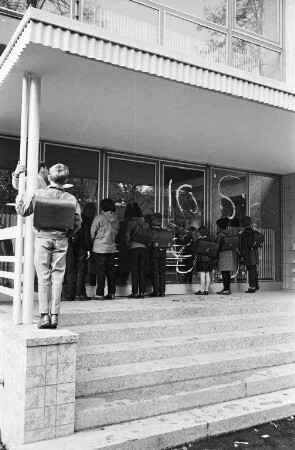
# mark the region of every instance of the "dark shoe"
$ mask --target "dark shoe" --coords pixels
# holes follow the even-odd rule
[[[245,290],[245,293],[255,293],[256,291],[257,290],[253,288],[249,288],[246,292]]]
[[[57,314],[53,314],[51,317],[51,324],[50,328],[52,329],[56,329],[58,325],[58,316]]]
[[[230,295],[231,293],[231,291],[229,290],[223,290],[219,292],[217,292],[217,294],[224,295]]]
[[[136,298],[136,299],[140,297],[137,296],[139,295],[135,293],[132,293],[127,297],[131,299]]]
[[[160,295],[160,294],[152,292],[153,293],[149,294],[149,297],[159,297]]]
[[[90,297],[85,294],[81,295],[76,295],[76,300],[85,301],[90,300],[93,298],[91,297]]]
[[[104,300],[104,296],[95,295],[91,298],[94,300]]]
[[[164,293],[160,293],[159,296],[161,297],[165,297],[167,295]]]
[[[203,294],[204,295],[209,295],[209,292],[208,291],[204,291]]]
[[[42,315],[37,326],[39,330],[40,329],[46,329],[51,328],[51,323],[49,315],[45,314],[47,315]]]
[[[115,294],[108,294],[104,296],[104,299],[107,300],[114,300],[115,298]]]
[[[218,295],[224,294],[224,292],[226,292],[225,288],[224,290],[223,288],[222,290],[217,292]]]
[[[193,294],[198,295],[202,295],[203,293],[203,291],[201,290],[198,291]]]
[[[256,291],[260,289],[260,286],[256,286]]]
[[[144,298],[144,294],[142,291],[140,294],[139,292],[138,298],[142,298],[140,299]]]

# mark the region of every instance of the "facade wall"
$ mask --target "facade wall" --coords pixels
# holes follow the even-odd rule
[[[285,7],[285,16],[286,20],[285,24],[285,46],[286,68],[286,82],[291,85],[294,90],[295,86],[295,26],[295,4],[294,0],[286,0]]]
[[[284,176],[283,181],[284,188],[283,191],[283,288],[295,290],[295,205],[294,201],[295,197],[295,173]]]

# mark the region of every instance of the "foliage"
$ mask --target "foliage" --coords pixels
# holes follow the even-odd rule
[[[71,0],[1,0],[1,6],[12,10],[24,13],[27,9],[27,8],[31,6],[38,9],[44,9],[47,11],[61,15],[69,15],[70,7]]]

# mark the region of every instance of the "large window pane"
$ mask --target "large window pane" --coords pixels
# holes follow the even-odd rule
[[[232,65],[237,68],[249,72],[278,80],[281,80],[281,57],[280,53],[262,47],[241,39],[233,38],[233,44]]]
[[[177,52],[221,63],[226,63],[226,35],[217,31],[183,19],[167,14],[165,24],[165,46]]]
[[[137,202],[142,211],[144,217],[153,213],[155,208],[155,164],[147,162],[137,161],[133,161],[129,159],[125,159],[110,157],[108,160],[108,197],[112,198],[116,205],[116,210],[120,223],[119,232],[117,238],[117,251],[116,260],[117,274],[116,281],[118,285],[125,285],[130,282],[130,266],[129,253],[125,239],[127,223],[129,218],[125,216],[125,210],[128,203]]]
[[[250,174],[249,177],[250,204],[250,214],[253,220],[253,226],[261,230],[265,236],[265,242],[261,251],[261,263],[259,267],[259,272],[260,278],[267,279],[276,279],[278,282],[281,278],[280,267],[281,244],[280,233],[280,179],[276,177],[272,177]]]
[[[167,282],[174,283],[191,283],[193,278],[193,259],[190,246],[191,238],[191,230],[204,224],[204,171],[195,169],[177,167],[166,165],[163,167],[164,173],[164,187],[163,200],[164,224],[173,224],[175,229],[175,239],[173,249],[167,252]]]
[[[185,0],[187,1],[179,0],[160,0],[160,2],[170,8],[172,8],[184,13],[210,21],[225,26],[227,22],[226,14],[227,12],[227,0]]]
[[[45,144],[45,161],[48,167],[48,168],[57,163],[65,163],[69,168],[70,176],[68,182],[74,185],[69,190],[69,192],[76,197],[82,207],[89,202],[97,202],[98,188],[98,176],[99,152],[90,151],[82,149],[66,146],[60,146],[52,144]]]
[[[212,220],[213,226],[215,226],[216,220],[221,217],[228,217],[232,219],[234,218],[241,220],[246,214],[246,207],[247,203],[246,192],[246,173],[232,171],[221,169],[213,169],[212,174]]]
[[[159,14],[158,10],[127,0],[84,0],[83,5],[83,21],[108,31],[120,33],[122,35],[150,43],[157,44],[159,33]]]
[[[236,25],[239,27],[272,40],[278,41],[278,0],[236,0]]]
[[[109,158],[108,162],[109,166],[108,191],[108,196],[114,200],[117,206],[117,211],[119,215],[119,219],[122,219],[124,214],[125,208],[128,203],[137,202],[141,209],[144,216],[154,212],[155,198],[155,165],[152,163],[133,161],[127,159]]]

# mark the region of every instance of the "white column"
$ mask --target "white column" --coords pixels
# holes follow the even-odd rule
[[[31,196],[37,188],[39,146],[40,126],[40,105],[41,83],[40,79],[32,76],[31,81],[29,101],[29,114],[28,137],[27,177],[26,185],[27,199]],[[28,324],[32,323],[34,302],[34,248],[33,219],[32,215],[26,218],[26,230],[24,242],[24,266],[23,299],[23,324]]]
[[[17,231],[15,243],[15,247],[14,286],[13,311],[13,324],[20,324],[22,319],[21,306],[21,287],[22,267],[23,245],[23,232],[24,218],[18,214],[17,219]],[[22,90],[22,98],[21,121],[21,128],[20,133],[21,137],[20,144],[20,150],[19,161],[21,165],[26,165],[27,138],[28,126],[29,94],[30,88],[30,78],[28,74],[23,75]],[[19,179],[19,189],[18,196],[23,197],[25,189],[25,173],[21,173]]]

